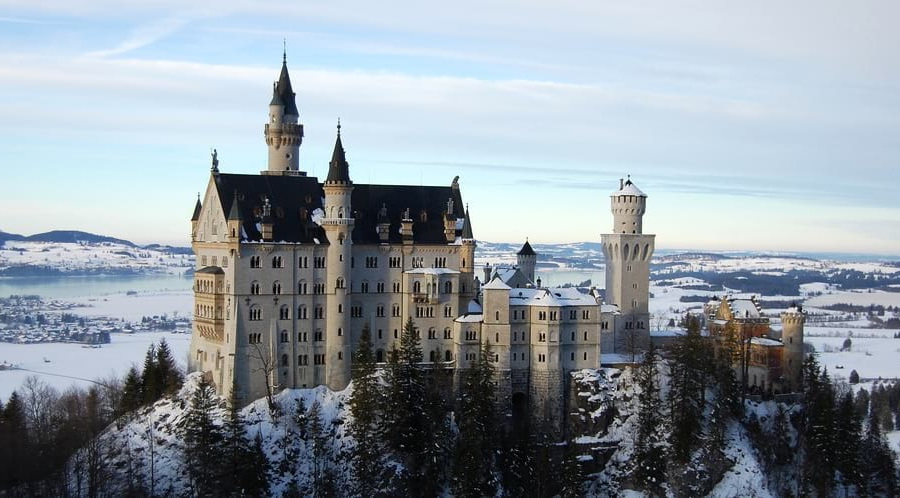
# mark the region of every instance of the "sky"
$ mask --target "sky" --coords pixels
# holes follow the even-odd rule
[[[263,128],[284,45],[306,137],[300,150],[301,169],[324,178],[339,117],[352,180],[357,183],[449,185],[457,174],[478,240],[547,242],[598,241],[612,226],[608,198],[627,174],[649,196],[644,231],[656,234],[657,247],[675,249],[856,252],[900,255],[900,209],[897,202],[900,161],[900,3],[895,0],[691,1],[492,1],[418,2],[223,0],[214,1],[0,0],[0,231],[29,234],[55,229],[78,229],[149,243],[189,244],[190,216],[198,193],[207,187],[211,149],[216,147],[222,172],[255,173],[267,167]]]

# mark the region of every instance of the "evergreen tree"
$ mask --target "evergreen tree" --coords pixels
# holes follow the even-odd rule
[[[216,495],[222,478],[221,471],[222,467],[221,446],[223,439],[222,428],[214,422],[217,400],[214,387],[202,376],[192,396],[190,406],[185,416],[183,431],[183,437],[184,445],[183,450],[186,469],[190,477],[194,493],[201,497]]]
[[[126,375],[124,383],[120,405],[118,410],[119,414],[123,414],[132,412],[142,405],[142,385],[141,376],[136,367],[132,366]]]
[[[709,357],[706,353],[707,344],[699,333],[699,323],[694,319],[689,321],[688,333],[678,340],[673,349],[671,366],[670,413],[672,429],[670,439],[674,459],[680,462],[686,462],[701,432],[705,399],[705,372],[708,365]]]
[[[657,366],[657,354],[652,342],[636,372],[636,381],[641,390],[638,399],[639,404],[638,421],[634,452],[635,478],[640,485],[651,494],[658,494],[665,477],[666,465],[663,443],[660,432],[663,421],[662,406],[662,401],[660,397]]]
[[[835,442],[834,433],[834,393],[827,373],[821,370],[814,355],[809,355],[804,362],[803,367],[804,394],[805,402],[803,413],[802,437],[805,452],[804,465],[804,487],[809,490],[813,487],[818,495],[823,496],[831,489],[834,481],[835,460],[834,455]]]
[[[499,429],[495,409],[496,392],[493,381],[495,369],[491,363],[492,355],[489,342],[483,342],[477,363],[463,372],[460,390],[459,409],[457,421],[459,432],[453,467],[453,488],[457,496],[472,497],[494,495],[496,486],[493,473],[495,467],[494,450],[497,444],[496,435]]]
[[[862,480],[865,484],[864,493],[871,496],[896,496],[898,489],[897,477],[896,456],[889,446],[881,430],[881,424],[876,411],[872,410],[868,419],[866,434],[861,443],[860,459],[859,464]]]
[[[21,397],[17,391],[13,391],[8,401],[0,414],[0,489],[7,489],[21,484],[25,481],[31,453],[28,446],[25,406]]]
[[[179,389],[183,381],[182,375],[172,355],[171,350],[164,337],[162,338],[155,352],[155,357],[156,379],[158,383],[160,396],[171,394]]]
[[[264,453],[260,454],[255,445],[246,437],[245,422],[240,413],[237,401],[232,390],[228,413],[222,435],[222,446],[224,471],[220,488],[222,493],[234,496],[266,496],[268,492],[268,462]]]
[[[836,447],[841,449],[835,452],[836,456],[836,469],[840,472],[845,486],[857,486],[862,484],[858,466],[858,454],[860,445],[861,419],[856,415],[852,391],[848,390],[838,402],[835,414],[835,431]]]
[[[310,433],[312,439],[313,469],[313,493],[315,497],[324,496],[330,496],[331,492],[328,474],[329,467],[327,459],[328,455],[328,438],[321,410],[321,404],[316,399],[310,407],[308,416]]]
[[[354,492],[361,496],[372,496],[380,487],[379,480],[383,470],[382,457],[383,451],[380,441],[380,431],[378,411],[381,394],[379,380],[377,376],[375,357],[373,353],[369,327],[367,323],[362,330],[360,340],[352,362],[352,379],[353,387],[350,403],[350,411],[352,415],[350,431],[356,442],[351,458],[353,462],[352,471],[355,482]]]
[[[142,373],[141,382],[142,404],[146,404],[153,403],[161,397],[162,390],[158,376],[158,370],[156,367],[156,349],[154,344],[150,344],[146,353]]]

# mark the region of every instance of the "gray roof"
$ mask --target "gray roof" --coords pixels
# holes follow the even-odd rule
[[[348,184],[352,183],[349,176],[349,165],[346,159],[344,150],[341,139],[340,130],[340,125],[338,125],[338,130],[332,158],[329,167],[328,175],[326,179],[326,183],[343,183]]]
[[[280,104],[284,106],[284,115],[294,115],[299,116],[299,112],[296,104],[295,93],[293,91],[285,59],[282,66],[279,78],[273,90],[273,98],[269,105]]]

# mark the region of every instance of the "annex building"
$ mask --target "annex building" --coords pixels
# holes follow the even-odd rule
[[[475,269],[476,242],[471,215],[465,207],[458,177],[441,186],[378,185],[354,183],[338,126],[327,176],[323,181],[300,170],[298,158],[304,132],[285,60],[269,103],[264,133],[268,152],[268,169],[257,174],[221,173],[215,153],[205,194],[197,201],[191,221],[192,246],[196,256],[194,313],[189,370],[207,372],[221,394],[233,393],[244,403],[263,396],[270,390],[325,385],[334,390],[344,389],[350,381],[352,353],[364,327],[369,327],[378,362],[386,361],[409,316],[414,320],[427,363],[459,373],[477,360],[483,340],[490,343],[503,402],[526,408],[531,415],[560,426],[564,413],[568,372],[600,366],[601,355],[648,342],[649,263],[654,247],[654,236],[641,232],[647,197],[628,179],[611,196],[613,229],[601,237],[608,264],[605,297],[598,290],[542,288],[535,281],[536,253],[527,241],[517,256],[517,266]]]

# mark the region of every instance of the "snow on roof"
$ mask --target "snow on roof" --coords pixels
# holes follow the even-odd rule
[[[683,329],[673,328],[674,329],[660,330],[652,331],[648,334],[652,337],[678,337],[686,335],[687,331]]]
[[[483,315],[479,313],[477,314],[466,314],[456,318],[454,322],[465,323],[475,323],[483,321]]]
[[[769,338],[763,337],[751,337],[751,344],[763,346],[768,347],[772,347],[783,346],[783,342]]]
[[[589,294],[581,292],[576,288],[561,288],[545,289],[523,288],[518,288],[514,289],[510,289],[510,305],[549,306],[597,306],[597,300]]]
[[[511,289],[502,279],[498,277],[494,277],[491,281],[483,286],[482,287],[483,290],[507,290]]]
[[[760,318],[760,314],[754,302],[748,299],[733,299],[730,303],[731,308],[735,318]]]
[[[644,193],[632,183],[630,179],[624,183],[623,187],[619,190],[610,194],[613,196],[632,196],[647,197],[645,193]]]
[[[602,304],[601,307],[601,313],[617,313],[620,311],[618,305],[612,304]]]
[[[410,274],[418,274],[439,275],[454,274],[458,274],[461,272],[447,268],[416,268],[414,269],[407,270],[403,273]]]

